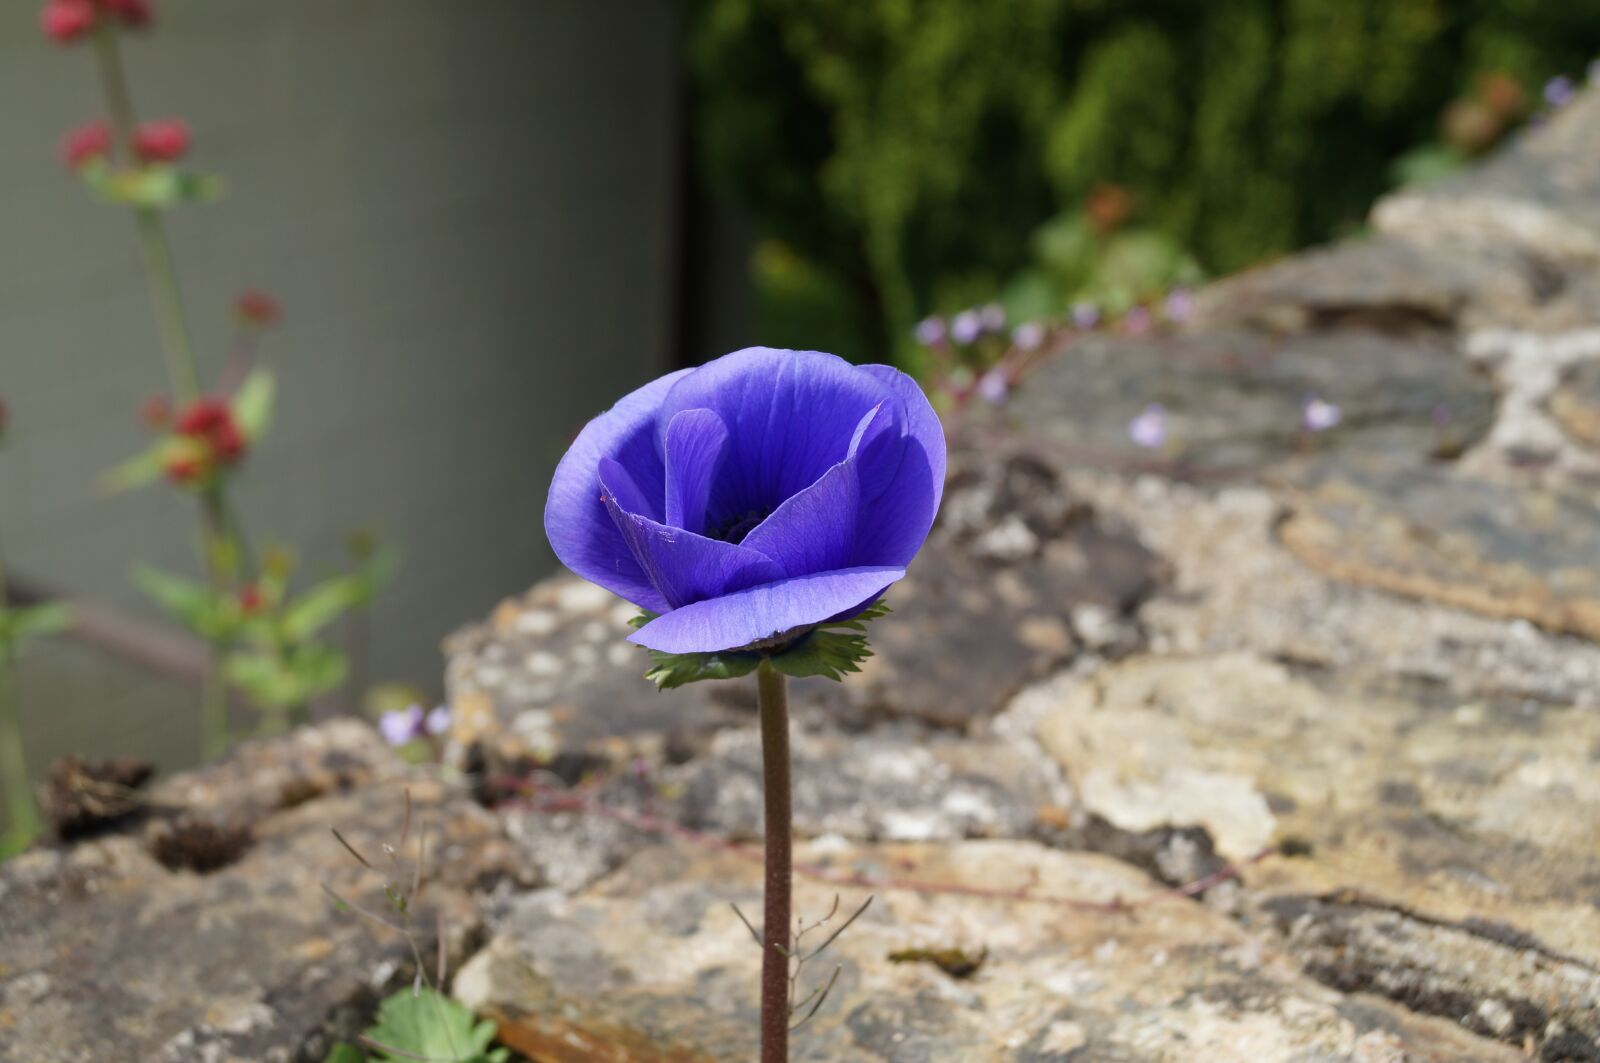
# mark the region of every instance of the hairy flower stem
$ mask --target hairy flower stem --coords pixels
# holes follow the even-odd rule
[[[41,825],[28,774],[21,724],[20,703],[16,678],[14,642],[10,636],[0,637],[0,775],[3,779],[7,814],[9,825],[7,836],[19,843],[18,849],[37,834]],[[9,606],[3,555],[0,555],[0,615],[4,614]],[[0,844],[0,852],[12,847]]]
[[[787,678],[764,659],[758,670],[758,696],[762,744],[765,817],[765,864],[761,1017],[761,1063],[786,1063],[788,1057],[790,936],[792,896],[792,813]]]

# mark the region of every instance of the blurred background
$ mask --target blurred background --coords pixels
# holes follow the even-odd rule
[[[752,343],[816,348],[931,373],[917,323],[993,303],[1014,323],[1071,313],[1124,314],[1212,278],[1360,229],[1373,198],[1398,184],[1446,175],[1567,100],[1600,50],[1600,10],[1531,0],[1257,0],[1120,4],[1096,0],[478,0],[469,6],[431,0],[169,0],[158,33],[129,37],[123,55],[143,115],[183,114],[194,131],[193,158],[227,180],[220,203],[167,216],[204,372],[215,375],[234,341],[228,309],[238,291],[259,287],[282,304],[282,322],[259,346],[279,380],[276,425],[237,479],[245,523],[294,544],[309,578],[345,565],[353,535],[376,535],[401,561],[351,645],[364,664],[333,700],[354,707],[376,682],[406,682],[426,701],[440,695],[439,638],[552,569],[539,514],[553,464],[586,418],[650,376]],[[43,40],[32,0],[0,12],[0,393],[9,412],[0,469],[0,522],[14,595],[83,602],[78,631],[29,642],[20,660],[27,748],[36,767],[66,752],[134,754],[173,767],[196,758],[194,693],[205,652],[155,610],[128,579],[135,559],[194,572],[194,516],[161,489],[106,495],[97,477],[148,442],[139,405],[162,388],[158,342],[129,217],[89,200],[55,155],[60,134],[99,108],[92,57]]]

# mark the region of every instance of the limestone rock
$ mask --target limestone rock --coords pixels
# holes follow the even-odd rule
[[[1600,1047],[1600,914],[1590,896],[1600,876],[1600,782],[1592,758],[1600,746],[1600,719],[1590,710],[1501,701],[1459,702],[1433,691],[1325,687],[1256,656],[1239,654],[1210,658],[1135,658],[1087,680],[1064,678],[1028,691],[1041,740],[1060,760],[1085,805],[1119,825],[1144,829],[1157,819],[1206,827],[1224,854],[1243,861],[1270,839],[1281,852],[1243,870],[1244,906],[1265,905],[1297,951],[1342,989],[1377,989],[1419,1008],[1469,1023],[1493,1000],[1532,1016],[1510,1032],[1483,1025],[1484,1032],[1514,1040],[1568,1035]],[[1312,901],[1350,897],[1338,915]]]
[[[822,1061],[1039,1061],[1075,1058],[1130,1061],[1255,1060],[1507,1061],[1520,1056],[1441,1021],[1411,1015],[1376,998],[1339,996],[1301,975],[1294,964],[1202,906],[1168,898],[1127,913],[1093,907],[1150,894],[1156,885],[1119,862],[1017,842],[868,846],[823,841],[801,849],[799,858],[821,869],[991,891],[1026,891],[1079,902],[1083,907],[897,889],[878,889],[870,908],[801,974],[801,996],[838,966],[838,980],[815,1018],[793,1036],[792,1059]],[[535,893],[523,899],[494,940],[458,976],[455,992],[464,1002],[500,1019],[504,1042],[540,1060],[746,1061],[755,1055],[758,948],[730,908],[759,911],[759,864],[727,854],[674,846],[644,851],[597,887],[577,897]],[[860,906],[867,892],[804,877],[797,881],[796,914],[810,921],[827,914],[837,895],[843,913]],[[950,948],[982,962],[960,979],[931,964],[890,960]]]
[[[414,919],[428,951],[439,912],[457,957],[480,930],[479,906],[469,888],[492,867],[498,829],[493,819],[455,791],[427,779],[407,779],[370,728],[346,722],[242,749],[238,761],[162,786],[164,796],[212,794],[250,812],[251,842],[234,861],[207,874],[168,870],[138,835],[109,836],[64,850],[34,849],[0,868],[0,1059],[22,1063],[81,1063],[91,1060],[209,1061],[320,1061],[334,1033],[348,1036],[382,990],[407,981],[410,952],[402,941],[376,932],[353,913],[337,911],[320,886],[326,881],[355,902],[381,908],[378,878],[358,866],[329,833],[334,826],[375,862],[400,833],[406,786],[414,800],[414,830],[427,830],[433,871]],[[387,780],[274,806],[252,804],[302,772],[335,774],[356,759]],[[232,770],[235,787],[212,790]]]

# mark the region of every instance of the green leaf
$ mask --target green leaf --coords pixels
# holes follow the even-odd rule
[[[324,1059],[323,1063],[366,1063],[367,1057],[361,1050],[347,1043],[339,1042],[334,1045]]]
[[[295,646],[282,652],[266,649],[241,650],[229,655],[224,663],[224,673],[229,683],[241,690],[261,708],[285,709],[299,706],[343,683],[348,671],[345,655],[335,648],[317,644]]]
[[[670,654],[649,650],[652,665],[644,677],[655,682],[659,689],[670,689],[697,681],[736,678],[750,674],[759,666],[761,659],[759,654],[730,652],[718,653]]]
[[[867,644],[866,624],[888,613],[891,609],[881,599],[851,618],[822,625],[803,635],[779,651],[768,654],[752,651],[725,651],[717,653],[670,654],[649,650],[652,666],[644,675],[662,689],[671,689],[691,682],[742,677],[754,671],[765,656],[780,672],[793,677],[822,676],[840,681],[847,673],[859,671],[859,663],[873,654]],[[657,614],[646,611],[629,622],[638,629],[656,618]]]
[[[347,575],[334,578],[314,586],[289,603],[284,609],[281,627],[284,637],[292,641],[300,641],[308,638],[363,601],[364,583],[356,576]]]
[[[6,611],[3,618],[7,636],[11,639],[19,641],[27,638],[57,633],[68,628],[72,623],[70,609],[62,602],[48,602],[37,605],[24,607],[14,607]]]
[[[822,676],[839,682],[846,674],[860,671],[860,663],[872,655],[866,633],[866,624],[885,615],[890,611],[885,601],[881,599],[851,619],[820,626],[771,658],[771,662],[777,670],[792,677]]]
[[[381,1046],[377,1063],[411,1063],[410,1057],[466,1063],[504,1063],[510,1054],[503,1048],[489,1050],[497,1032],[494,1022],[478,1021],[466,1007],[428,988],[415,994],[409,987],[391,995],[380,1004],[377,1022],[365,1033],[375,1047]]]
[[[161,209],[216,200],[222,194],[223,184],[219,178],[165,165],[113,170],[109,168],[86,167],[83,173],[84,180],[97,195],[109,202],[150,209]]]
[[[254,442],[263,436],[270,424],[275,396],[275,379],[269,370],[258,367],[252,371],[241,385],[231,401],[231,411],[240,429],[249,441]]]
[[[101,474],[99,481],[102,490],[114,492],[132,489],[144,486],[159,479],[163,474],[165,466],[165,440],[150,445],[145,451]]]
[[[132,581],[163,609],[191,630],[207,639],[215,639],[227,634],[229,626],[222,619],[213,593],[208,586],[140,563],[131,572]]]

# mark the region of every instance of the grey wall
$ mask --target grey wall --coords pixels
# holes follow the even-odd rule
[[[296,543],[312,573],[338,563],[347,531],[370,522],[406,552],[402,573],[381,602],[374,673],[438,686],[437,638],[532,581],[552,564],[539,526],[543,492],[556,459],[582,421],[667,365],[673,333],[679,126],[672,0],[163,0],[156,29],[130,41],[125,54],[142,116],[185,115],[196,131],[192,162],[227,176],[227,200],[171,215],[171,230],[198,339],[215,366],[230,338],[227,309],[238,289],[258,285],[282,299],[286,321],[262,346],[280,376],[280,420],[241,481],[241,506],[258,536]],[[54,158],[60,131],[101,111],[89,50],[50,47],[35,30],[36,3],[10,0],[0,7],[0,391],[14,416],[0,463],[0,523],[15,570],[27,579],[150,613],[125,578],[135,557],[193,572],[189,511],[164,486],[109,500],[93,491],[94,476],[146,442],[136,410],[164,377],[128,217],[88,201]],[[58,732],[34,712],[29,743],[53,753],[85,736]]]

